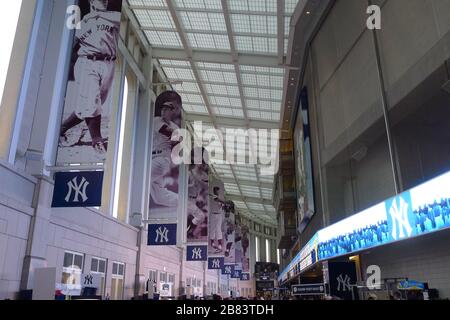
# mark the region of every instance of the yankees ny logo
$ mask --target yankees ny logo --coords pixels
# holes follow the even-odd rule
[[[89,182],[83,176],[80,184],[78,184],[77,177],[74,177],[72,180],[67,183],[67,185],[69,189],[68,193],[65,198],[65,202],[69,202],[72,196],[72,193],[74,193],[73,202],[79,202],[79,197],[81,196],[83,202],[86,202],[88,199],[86,192]]]
[[[401,196],[399,199],[399,205],[397,205],[397,201],[394,200],[390,209],[389,212],[392,218],[392,236],[394,240],[401,239],[412,234],[412,228],[408,220],[408,204]],[[404,234],[406,230],[406,235]]]
[[[338,283],[338,287],[337,289],[338,291],[343,291],[344,292],[348,290],[349,292],[351,289],[350,280],[351,280],[349,276],[347,275],[346,274],[344,279],[342,274],[340,274],[337,278]],[[342,290],[341,289],[341,284],[342,286]]]
[[[87,275],[86,277],[85,275],[84,281],[84,285],[92,285],[93,283],[93,276],[91,275]]]
[[[230,274],[231,274],[231,267],[230,266],[226,266],[225,269],[225,273]]]
[[[201,248],[194,248],[192,251],[192,259],[194,260],[198,260],[202,259],[202,252]]]
[[[212,262],[212,267],[217,269],[220,268],[220,260],[218,259],[214,259]]]
[[[158,243],[165,243],[169,242],[168,234],[169,230],[165,227],[159,227],[156,231],[156,237],[155,242]]]

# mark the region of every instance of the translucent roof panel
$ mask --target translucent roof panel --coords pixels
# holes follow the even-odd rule
[[[173,20],[169,12],[165,10],[149,10],[151,9],[139,10],[137,8],[134,12],[141,26],[145,28],[159,28],[172,29],[176,32],[176,28]]]
[[[174,2],[177,8],[182,9],[182,8],[187,9],[211,9],[222,10],[221,0],[174,0]]]
[[[167,76],[170,80],[178,80],[195,81],[195,77],[193,72],[191,69],[183,68],[179,68],[165,67],[164,70]]]
[[[167,5],[165,0],[130,0],[128,1],[131,7],[132,6],[144,6],[153,7],[166,8],[167,6]]]
[[[206,70],[200,70],[200,77],[201,75],[203,81],[224,84],[233,84],[237,85],[238,83],[237,77],[235,72],[234,71],[230,72]]]
[[[290,15],[292,15],[294,12],[298,2],[300,1],[298,0],[285,0],[285,14]]]
[[[260,37],[254,36],[240,36],[236,35],[235,37],[236,47],[238,51],[243,52],[249,52],[269,54],[276,54],[278,49],[277,44],[277,39],[275,38]]]
[[[158,31],[144,30],[144,32],[150,44],[157,47],[182,47],[182,44],[179,36],[178,33],[174,32],[162,31]]]
[[[197,62],[197,67],[200,69],[204,70],[223,71],[230,71],[234,72],[236,70],[233,64],[212,63],[204,62]]]
[[[229,39],[227,35],[216,34],[204,33],[187,33],[187,37],[192,48],[212,49],[219,50],[230,50],[230,44]]]
[[[268,13],[272,13],[276,14],[277,10],[277,0],[228,0],[228,5],[231,11],[246,11],[255,12]]]
[[[275,16],[254,15],[236,14],[231,14],[232,27],[235,34],[244,33],[248,34],[250,33],[255,34],[270,35],[277,36],[277,17]]]
[[[183,103],[190,104],[197,104],[204,105],[204,101],[201,95],[197,94],[181,93],[180,94],[182,98],[183,102]]]
[[[183,108],[186,112],[191,113],[204,114],[208,114],[208,112],[207,108],[203,105],[194,105],[186,103],[183,103]]]
[[[179,92],[190,93],[200,94],[200,90],[197,83],[195,82],[184,82],[181,84],[172,85],[174,90]]]
[[[183,23],[184,27],[187,32],[192,31],[204,31],[208,32],[213,31],[221,31],[226,33],[227,29],[226,27],[224,15],[220,13],[200,12],[180,12],[181,19]]]
[[[240,95],[239,88],[236,86],[219,85],[213,84],[206,84],[204,85],[206,92],[210,95],[224,95],[234,97],[239,97]]]
[[[227,97],[217,96],[209,96],[210,103],[215,106],[222,106],[236,108],[242,108],[241,100],[238,98]]]

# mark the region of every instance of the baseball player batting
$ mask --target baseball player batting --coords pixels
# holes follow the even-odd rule
[[[166,178],[170,175],[173,163],[171,157],[172,149],[178,142],[172,142],[172,134],[180,128],[174,121],[177,116],[181,116],[181,109],[182,101],[180,95],[173,91],[167,91],[158,96],[155,104],[156,114],[154,121],[153,146],[152,155],[151,186],[151,197],[154,203],[160,206],[169,207],[178,207],[178,194],[167,188]]]
[[[90,12],[82,19],[81,28],[76,31],[72,60],[74,67],[71,71],[70,80],[75,81],[75,111],[63,122],[60,132],[60,146],[70,146],[66,133],[70,129],[85,121],[92,139],[92,146],[99,154],[105,154],[107,150],[107,140],[102,137],[101,130],[102,110],[111,90],[114,76],[117,43],[119,35],[121,13],[107,10],[109,0],[89,0],[90,6]]]

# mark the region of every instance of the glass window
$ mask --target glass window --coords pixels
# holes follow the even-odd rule
[[[255,256],[256,262],[260,262],[260,239],[257,235],[255,238]]]
[[[156,282],[157,280],[157,271],[155,270],[150,270],[149,273],[149,280],[153,282]]]
[[[165,272],[160,272],[160,281],[163,282],[167,282],[167,273]]]
[[[122,263],[117,262],[113,262],[111,285],[111,299],[114,300],[121,300],[123,299],[124,287],[124,273],[125,265]]]
[[[61,283],[61,289],[64,294],[69,296],[74,295],[79,295],[81,292],[81,277],[83,265],[83,261],[84,257],[82,254],[71,252],[65,252],[64,256],[63,269]]]
[[[7,10],[0,10],[0,30],[3,30],[2,35],[2,50],[0,50],[0,102],[1,104],[8,69],[9,67],[10,58],[16,32],[17,25],[19,17],[22,0],[18,0],[9,2]]]
[[[93,273],[100,274],[101,276],[101,285],[98,294],[102,296],[105,294],[105,289],[106,281],[105,283],[106,271],[106,264],[107,264],[105,259],[97,258],[93,257],[91,261],[91,272]]]
[[[170,283],[174,284],[175,282],[175,274],[169,274],[168,281]]]

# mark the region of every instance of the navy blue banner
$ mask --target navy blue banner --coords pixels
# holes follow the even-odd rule
[[[150,246],[163,246],[176,245],[177,241],[177,224],[150,224],[148,227],[148,240],[147,244]]]
[[[227,264],[226,266],[225,264],[222,270],[222,274],[224,275],[228,275],[232,276],[234,273],[235,269],[235,265],[233,264],[234,265],[230,264]]]
[[[240,280],[243,281],[250,281],[250,274],[248,273],[241,273]]]
[[[222,270],[224,265],[224,257],[209,257],[208,260],[208,269],[211,270]]]
[[[96,171],[92,172],[59,172],[55,174],[55,182],[52,206],[54,208],[83,207],[100,207],[102,202],[103,172]]]
[[[205,246],[187,246],[186,251],[187,256],[186,257],[186,261],[206,261],[208,260],[207,253],[207,245],[203,245]]]
[[[241,278],[242,270],[240,270],[234,269],[232,274],[231,277],[233,279],[239,279]]]

